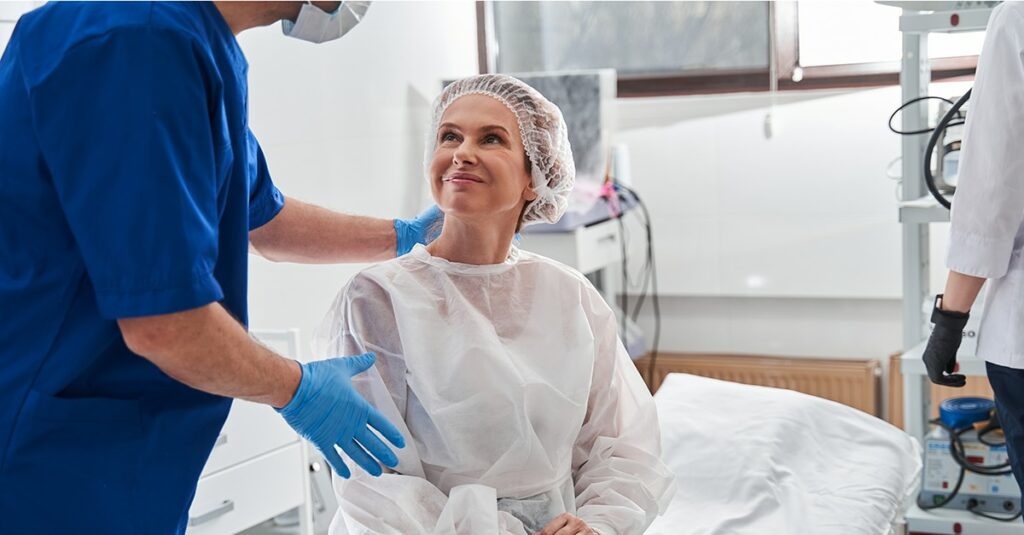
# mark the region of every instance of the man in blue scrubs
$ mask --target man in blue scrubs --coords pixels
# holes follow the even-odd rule
[[[352,390],[349,378],[372,365],[373,355],[345,357],[301,365],[255,343],[247,334],[247,255],[250,247],[271,260],[318,263],[381,260],[410,249],[434,216],[392,221],[342,215],[283,196],[272,183],[261,148],[248,126],[247,63],[234,35],[246,29],[292,19],[286,30],[312,42],[338,37],[347,30],[337,25],[338,2],[215,3],[57,3],[22,16],[0,62],[0,533],[183,533],[197,479],[235,397],[268,404],[322,451],[339,474],[349,473],[335,446],[373,475],[398,461],[374,430],[397,447],[403,446],[399,432]]]

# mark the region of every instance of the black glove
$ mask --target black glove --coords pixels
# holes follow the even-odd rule
[[[957,312],[940,310],[939,303],[943,294],[939,294],[936,298],[936,303],[931,318],[934,328],[930,336],[922,357],[929,377],[932,382],[939,385],[954,387],[963,387],[967,381],[963,374],[954,374],[956,366],[956,355],[962,340],[963,330],[968,320],[969,314]]]

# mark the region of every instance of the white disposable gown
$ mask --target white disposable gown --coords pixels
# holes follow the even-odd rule
[[[577,515],[601,535],[640,534],[667,505],[674,491],[673,476],[660,459],[660,435],[654,402],[617,335],[615,316],[594,287],[580,274],[556,262],[513,247],[505,263],[481,266],[453,263],[432,256],[419,245],[409,255],[362,270],[340,293],[318,334],[318,354],[322,357],[375,352],[376,366],[353,379],[357,389],[402,431],[408,446],[397,451],[400,462],[395,471],[376,478],[356,469],[348,480],[335,477],[334,484],[340,506],[331,533],[365,533],[406,535],[533,534],[563,511]]]

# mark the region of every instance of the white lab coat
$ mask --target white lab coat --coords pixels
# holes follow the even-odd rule
[[[947,268],[956,272],[989,279],[979,330],[977,355],[991,363],[1024,370],[1024,224],[1024,81],[1024,5],[1007,2],[997,7],[990,18],[968,109],[957,189],[953,200]]]
[[[452,263],[433,257],[420,245],[406,256],[371,267],[357,275],[342,291],[318,333],[319,356],[350,355],[372,350],[377,356],[375,367],[353,379],[357,389],[402,431],[408,446],[397,451],[400,462],[395,472],[375,479],[356,469],[351,480],[334,479],[340,506],[334,525],[344,521],[350,533],[459,535],[468,534],[530,535],[563,511],[576,514],[602,535],[638,535],[665,509],[674,491],[673,476],[660,459],[660,436],[654,402],[617,336],[615,316],[590,283],[577,272],[548,259],[513,248],[504,264],[481,266]]]

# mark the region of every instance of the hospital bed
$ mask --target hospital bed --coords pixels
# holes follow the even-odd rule
[[[861,411],[834,402],[793,391],[727,382],[684,374],[670,374],[655,395],[662,432],[663,457],[676,476],[678,489],[667,511],[646,531],[648,535],[862,534],[881,535],[900,533],[903,515],[914,499],[921,475],[920,444],[903,431]]]

